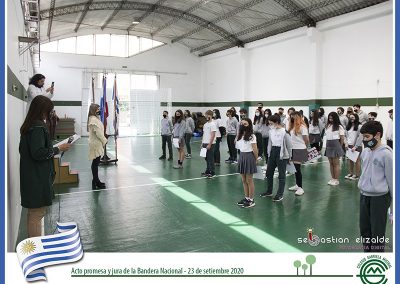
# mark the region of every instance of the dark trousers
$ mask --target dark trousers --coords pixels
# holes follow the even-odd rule
[[[271,150],[270,155],[268,159],[267,169],[266,173],[267,181],[267,193],[272,193],[273,189],[273,179],[275,168],[278,167],[278,171],[279,175],[278,178],[279,182],[279,186],[278,191],[276,195],[279,196],[283,196],[284,189],[285,185],[286,173],[286,167],[289,159],[285,159],[281,160],[280,157],[280,151],[281,147],[272,146]]]
[[[207,166],[205,173],[208,174],[215,174],[215,169],[214,154],[215,144],[212,144],[210,150],[207,150],[207,153],[205,158]],[[202,147],[205,148],[209,145],[207,144],[202,144]]]
[[[236,135],[232,135],[228,134],[227,136],[227,140],[229,152],[229,159],[233,161],[236,161],[237,159],[237,151],[235,147],[235,141]]]
[[[364,252],[384,252],[385,242],[380,242],[379,238],[384,238],[386,229],[387,216],[389,207],[391,202],[391,198],[389,193],[381,196],[370,196],[360,195],[360,217],[359,221],[360,229],[360,234],[363,238]],[[376,242],[372,243],[371,240],[373,238],[379,239]]]
[[[91,169],[94,183],[95,182],[100,182],[98,175],[98,167],[100,163],[100,156],[92,160]]]
[[[166,156],[166,143],[168,143],[168,145],[169,157],[173,157],[172,146],[172,144],[171,135],[161,135],[162,137],[162,146],[163,156]]]
[[[267,164],[268,160],[268,145],[269,137],[264,137],[263,139],[262,137],[263,151],[265,157],[265,161]]]
[[[301,168],[301,164],[294,164],[296,171],[295,176],[296,184],[298,187],[302,187],[302,177]]]
[[[263,149],[262,144],[263,146],[262,134],[260,133],[255,133],[257,144],[258,152],[258,156],[261,157],[262,157],[263,153]]]
[[[216,163],[220,163],[220,144],[222,140],[221,136],[216,138],[216,143],[214,145],[214,162]]]
[[[318,144],[320,144],[319,148],[320,150],[318,151],[321,151],[323,147],[323,140],[325,132],[325,128],[324,128],[321,133],[321,142]]]
[[[311,148],[315,147],[317,151],[321,152],[319,151],[321,151],[320,144],[319,142],[315,143],[310,144]]]
[[[188,152],[186,153],[191,155],[191,147],[190,142],[192,137],[192,133],[185,133],[185,142],[187,151]]]
[[[387,140],[387,146],[389,146],[392,150],[393,148],[393,140]]]

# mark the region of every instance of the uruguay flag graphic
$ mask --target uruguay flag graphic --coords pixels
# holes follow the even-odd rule
[[[59,264],[73,262],[77,261],[83,257],[83,250],[78,229],[77,224],[73,222],[63,223],[57,223],[57,229],[59,233],[54,235],[29,238],[21,242],[17,246],[17,255],[26,281],[47,280],[43,267]]]

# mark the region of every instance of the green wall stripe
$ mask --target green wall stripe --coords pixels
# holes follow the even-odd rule
[[[82,102],[80,101],[53,101],[54,105],[57,106],[82,106]]]
[[[26,100],[26,90],[17,77],[13,72],[9,66],[7,64],[7,93],[17,98],[18,99],[27,101]],[[13,86],[16,86],[17,89],[14,91],[13,90]]]

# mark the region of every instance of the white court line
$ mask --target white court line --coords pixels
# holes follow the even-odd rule
[[[147,183],[149,184],[133,185],[134,186],[118,187],[92,190],[80,191],[65,193],[57,194],[55,194],[60,196],[65,195],[72,195],[76,194],[89,193],[103,191],[107,191],[125,189],[140,187],[156,185],[159,185],[159,183]],[[170,181],[172,183],[189,181],[205,179],[209,179],[206,177],[196,177],[198,178],[193,178],[185,179]],[[222,177],[235,175],[239,175],[239,173],[229,173],[231,174],[217,175],[213,178]],[[321,162],[317,162],[313,164],[316,164],[330,162],[328,161],[323,161]],[[276,176],[273,177],[276,178]]]

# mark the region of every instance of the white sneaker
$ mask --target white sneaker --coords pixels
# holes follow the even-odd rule
[[[295,195],[298,195],[299,196],[304,194],[304,190],[300,187],[298,187],[297,192],[296,190]]]
[[[343,178],[347,179],[351,179],[352,175],[353,174],[348,174]]]
[[[339,185],[339,180],[333,180],[331,184],[331,185],[335,186]]]
[[[333,185],[334,180],[332,179],[330,180],[329,180],[327,184],[329,185]]]
[[[262,160],[262,157],[258,157],[257,159],[258,161]]]
[[[354,180],[358,180],[359,177],[356,175],[351,175],[353,176],[349,177],[349,179]]]
[[[301,187],[299,187],[296,185],[293,186],[288,188],[290,189],[287,190],[292,191],[296,191]]]
[[[268,170],[267,169],[267,165],[263,166],[260,168],[264,171]]]

